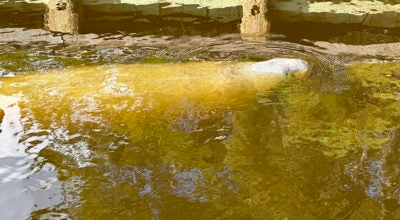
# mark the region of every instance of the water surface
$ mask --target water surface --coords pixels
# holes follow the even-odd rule
[[[29,217],[33,219],[277,219],[394,219],[400,217],[399,173],[400,163],[397,157],[400,145],[400,85],[398,64],[365,64],[353,66],[344,74],[331,75],[311,73],[303,77],[259,78],[238,72],[238,63],[226,62],[191,62],[180,64],[96,65],[72,69],[28,74],[21,76],[0,79],[0,106],[5,112],[0,135],[0,196],[0,214],[7,219],[21,219]]]

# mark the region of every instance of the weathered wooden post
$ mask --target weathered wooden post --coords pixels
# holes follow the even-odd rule
[[[267,19],[267,13],[268,9],[267,6],[268,0],[243,0],[242,7],[243,5],[243,14],[242,21],[240,27],[242,39],[246,40],[257,41],[261,41],[266,40],[270,25]]]
[[[50,31],[64,33],[75,34],[79,32],[79,0],[49,0],[48,4],[48,8],[45,17],[45,28]]]

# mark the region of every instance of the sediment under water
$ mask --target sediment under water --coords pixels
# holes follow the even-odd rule
[[[395,155],[399,147],[397,139],[400,125],[400,81],[394,74],[398,64],[371,65],[367,64],[353,66],[339,78],[325,77],[321,74],[308,77],[269,77],[251,76],[237,71],[238,62],[194,62],[181,64],[92,66],[47,72],[0,79],[0,107],[6,112],[1,126],[0,191],[0,213],[8,218],[103,219],[204,219],[237,218],[243,219],[348,218],[358,219],[386,217],[395,218],[400,216],[398,162]]]

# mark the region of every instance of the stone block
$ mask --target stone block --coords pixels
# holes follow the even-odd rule
[[[393,28],[397,26],[397,19],[399,15],[399,13],[390,11],[386,11],[386,12],[374,14],[369,14],[367,18],[363,23],[363,25],[373,26],[376,27],[380,27]]]
[[[154,3],[156,4],[142,5],[136,5],[136,10],[138,14],[143,15],[150,15],[159,16],[160,14],[160,7],[158,3]]]
[[[391,11],[387,11],[383,13],[382,16],[383,21],[382,21],[384,25],[382,25],[382,27],[393,28],[397,27],[397,19],[400,15],[400,13],[398,12]]]
[[[222,22],[227,22],[241,19],[238,7],[228,7],[226,8],[216,8],[208,9],[208,17],[212,19],[212,20],[216,20]]]
[[[350,14],[349,17],[349,23],[354,24],[361,24],[366,17],[368,15],[364,14]]]
[[[314,22],[325,22],[326,20],[326,13],[305,13],[301,14],[301,16],[303,21]]]
[[[337,24],[349,24],[350,22],[350,17],[348,13],[340,13],[328,12],[330,13],[326,13],[326,22]]]
[[[396,22],[396,27],[400,27],[400,16],[398,16]]]
[[[189,5],[183,5],[183,13],[186,14],[194,16],[205,17],[207,16],[207,8],[205,7],[201,7],[200,5],[196,5],[193,4]]]
[[[112,4],[111,7],[111,11],[114,13],[132,13],[132,14],[136,13],[136,7],[135,5],[127,4]]]

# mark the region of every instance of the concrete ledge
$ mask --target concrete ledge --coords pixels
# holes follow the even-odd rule
[[[392,28],[400,27],[400,4],[388,4],[380,0],[352,0],[348,2],[343,2],[335,3],[333,1],[316,2],[309,0],[270,0],[268,4],[268,13],[272,12],[272,20],[278,20],[298,22],[306,21],[326,23],[343,24],[356,24],[375,27]],[[92,12],[93,16],[88,13],[88,19],[93,20],[101,20],[101,16],[108,16],[105,14],[119,14],[125,19],[129,19],[136,16],[155,16],[168,17],[167,20],[190,21],[196,20],[188,17],[200,17],[221,22],[227,22],[239,20],[243,17],[243,12],[242,5],[249,1],[241,0],[134,0],[81,0],[80,3],[86,11]],[[0,6],[1,10],[5,9],[26,12],[30,10],[29,5],[48,5],[52,0],[0,0]],[[32,10],[39,10],[44,7],[38,7],[34,6]],[[106,19],[114,17],[109,15]]]
[[[340,24],[358,24],[367,26],[391,28],[400,27],[400,4],[386,4],[381,1],[357,0],[351,0],[350,2],[334,3],[330,1],[324,2],[316,2],[312,3],[307,0],[292,0],[288,1],[276,0],[271,0],[271,6],[273,11],[274,9],[275,18],[288,21],[305,21]]]

